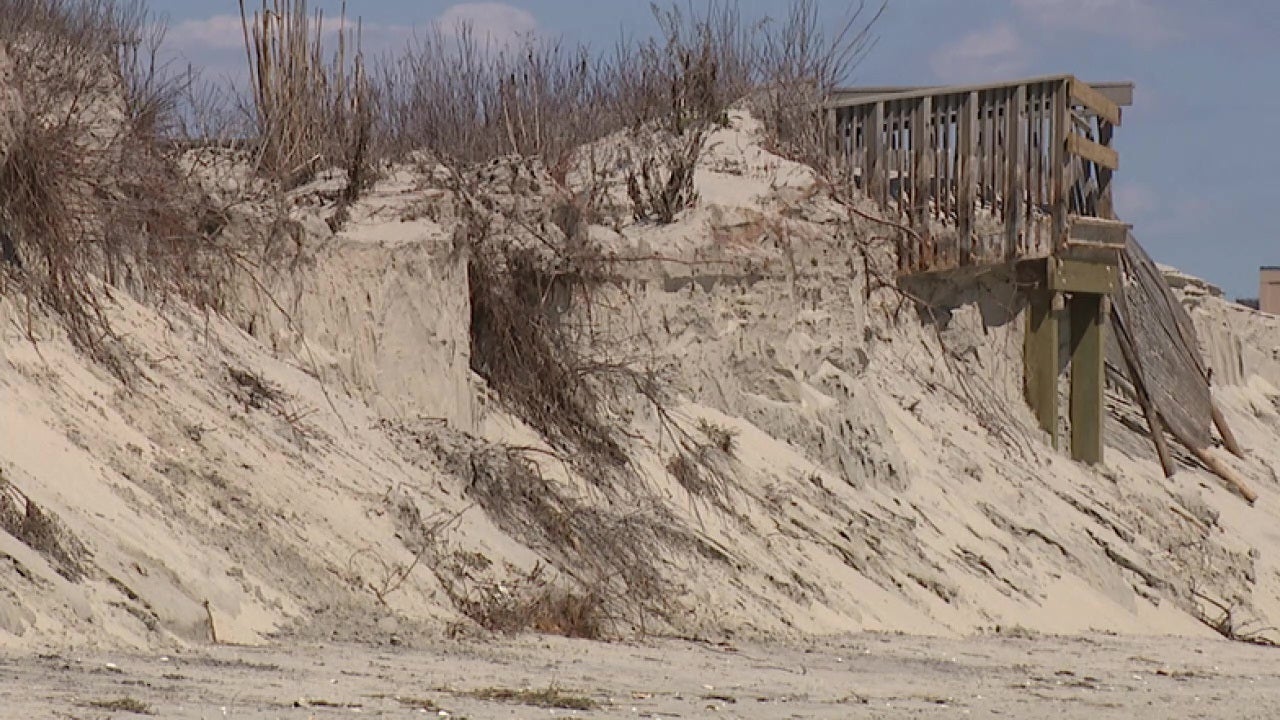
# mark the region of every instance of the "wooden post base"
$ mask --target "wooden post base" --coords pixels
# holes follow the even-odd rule
[[[1052,446],[1056,449],[1058,445],[1058,396],[1057,381],[1059,365],[1059,312],[1054,306],[1056,292],[1045,289],[1036,289],[1028,293],[1027,327],[1024,339],[1024,387],[1026,398],[1042,429],[1049,434]]]
[[[1071,332],[1071,388],[1070,407],[1071,447],[1073,459],[1097,465],[1103,461],[1104,387],[1105,379],[1105,327],[1108,309],[1106,296],[1092,293],[1073,293],[1069,301],[1069,309]]]

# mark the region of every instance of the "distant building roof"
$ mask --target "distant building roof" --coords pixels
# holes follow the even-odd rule
[[[1260,271],[1280,271],[1280,266],[1272,265],[1268,266],[1261,266]]]

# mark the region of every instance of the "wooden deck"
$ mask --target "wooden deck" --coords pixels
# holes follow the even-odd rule
[[[1067,74],[986,85],[908,89],[843,90],[827,108],[836,131],[833,150],[847,165],[848,177],[889,215],[913,229],[899,238],[899,271],[901,275],[1016,262],[1053,256],[1086,258],[1097,251],[1112,258],[1123,248],[1127,227],[1113,218],[1112,179],[1120,161],[1111,141],[1122,120],[1120,101],[1129,101],[1133,87],[1114,82],[1099,90]]]

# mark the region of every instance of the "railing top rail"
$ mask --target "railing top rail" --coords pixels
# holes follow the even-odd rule
[[[900,97],[909,93],[942,93],[949,92],[954,88],[944,85],[934,86],[855,86],[838,88],[833,91],[833,98],[826,107],[846,107],[860,104],[869,100],[876,102],[889,96]],[[1130,81],[1103,81],[1086,83],[1091,87],[1098,91],[1120,107],[1128,107],[1133,105],[1134,82]],[[1015,82],[1036,82],[1023,80]],[[962,87],[960,91],[969,91]]]
[[[951,95],[967,94],[971,92],[1012,88],[1027,85],[1075,80],[1074,76],[1067,74],[1045,76],[1002,82],[964,86],[941,86],[917,89],[906,92],[889,91],[881,94],[831,100],[824,104],[824,108],[828,109],[866,105],[886,101],[908,100]]]

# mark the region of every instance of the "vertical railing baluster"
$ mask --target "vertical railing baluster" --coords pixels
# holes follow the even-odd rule
[[[885,134],[884,102],[877,102],[872,106],[869,127],[867,134],[867,151],[870,158],[868,171],[870,178],[870,196],[879,203],[882,209],[887,205],[886,184],[884,176],[886,166],[884,160]]]
[[[1104,219],[1115,219],[1112,191],[1112,184],[1113,170],[1099,164],[1097,168],[1098,180],[1098,193],[1097,216]],[[1110,147],[1112,139],[1114,128],[1110,122],[1099,118],[1098,123],[1099,128],[1098,137],[1098,142],[1105,147]]]
[[[1053,88],[1052,143],[1050,150],[1052,205],[1052,223],[1053,231],[1052,248],[1055,253],[1064,248],[1067,241],[1068,204],[1071,185],[1066,166],[1067,158],[1066,150],[1068,134],[1072,132],[1071,124],[1068,81],[1063,80],[1055,83]]]
[[[960,245],[960,264],[965,265],[973,264],[973,244],[975,228],[975,217],[978,192],[978,127],[979,93],[970,91],[962,101],[958,126],[957,150],[959,159],[957,213],[958,234]]]
[[[1019,85],[1011,92],[1010,104],[1007,110],[1007,160],[1006,171],[1007,175],[1006,196],[1007,207],[1006,216],[1006,258],[1013,259],[1021,255],[1024,229],[1023,223],[1025,202],[1024,193],[1024,171],[1023,156],[1025,141],[1025,119],[1026,85]]]

